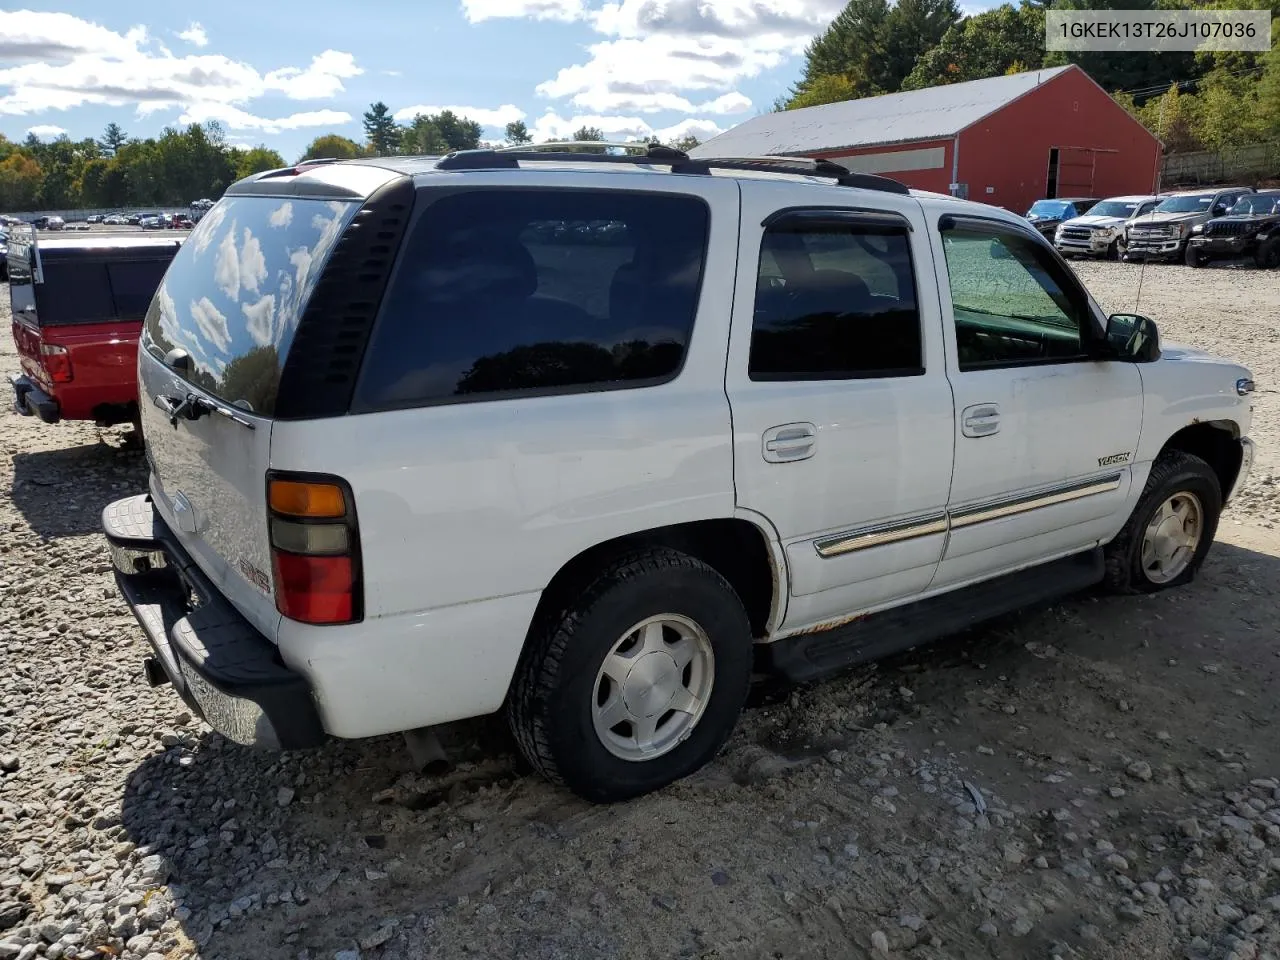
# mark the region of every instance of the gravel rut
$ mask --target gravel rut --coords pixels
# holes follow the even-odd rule
[[[723,755],[698,776],[651,797],[609,808],[587,806],[525,773],[498,721],[458,724],[446,731],[455,765],[433,777],[412,773],[400,739],[391,737],[287,755],[253,754],[210,733],[167,688],[148,689],[139,671],[146,644],[115,590],[97,519],[105,502],[145,488],[143,458],[122,445],[127,432],[70,424],[50,427],[0,412],[0,954],[0,960],[240,958],[606,957],[1233,958],[1280,958],[1280,710],[1274,692],[1280,679],[1280,272],[1077,262],[1076,268],[1105,307],[1153,316],[1165,337],[1245,361],[1259,381],[1253,434],[1260,452],[1253,480],[1225,517],[1218,542],[1195,585],[1148,598],[1075,597],[752,707]],[[8,342],[0,348],[3,373],[18,366]]]

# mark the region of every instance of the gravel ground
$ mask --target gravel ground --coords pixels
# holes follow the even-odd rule
[[[68,423],[50,428],[3,411],[0,424],[0,576],[0,959],[122,957],[132,960],[241,958],[598,957],[1237,958],[1280,957],[1280,744],[1278,737],[1280,505],[1280,273],[1089,263],[1077,267],[1106,307],[1131,311],[1142,276],[1141,311],[1157,319],[1165,336],[1245,360],[1256,371],[1259,462],[1196,585],[1144,599],[1082,597],[1015,617],[751,709],[724,754],[701,774],[660,794],[615,807],[589,807],[525,774],[498,722],[461,723],[448,732],[455,766],[435,776],[414,775],[397,737],[280,756],[248,752],[207,731],[168,689],[150,690],[140,676],[145,644],[114,588],[97,520],[106,501],[144,488],[144,463],[117,432]],[[3,344],[0,371],[17,368],[10,343]]]

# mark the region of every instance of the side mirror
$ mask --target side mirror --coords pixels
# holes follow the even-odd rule
[[[1152,362],[1159,359],[1160,352],[1158,331],[1155,322],[1146,317],[1133,314],[1114,314],[1107,319],[1105,338],[1115,358],[1136,363]]]

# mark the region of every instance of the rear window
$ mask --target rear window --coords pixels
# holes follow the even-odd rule
[[[83,262],[56,260],[44,258],[42,264],[43,283],[37,287],[37,322],[42,326],[109,321],[115,319],[115,307],[105,261]]]
[[[221,400],[264,415],[273,413],[281,369],[307,301],[334,246],[359,206],[355,202],[289,198],[237,197],[222,200],[201,220],[177,253],[147,313],[144,346],[159,359],[176,347],[191,355],[191,381]]]
[[[644,386],[664,382],[679,372],[694,321],[707,242],[709,211],[696,197],[589,190],[487,190],[446,195],[426,208],[413,228],[372,338],[356,393],[356,409],[363,411],[506,396]]]

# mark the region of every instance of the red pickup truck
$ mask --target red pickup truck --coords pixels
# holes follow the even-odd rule
[[[20,357],[22,374],[10,378],[16,411],[52,423],[63,419],[88,420],[106,426],[138,421],[137,343],[143,317],[181,241],[158,237],[85,235],[37,241],[33,230],[26,236],[10,235],[7,261],[13,337]]]

